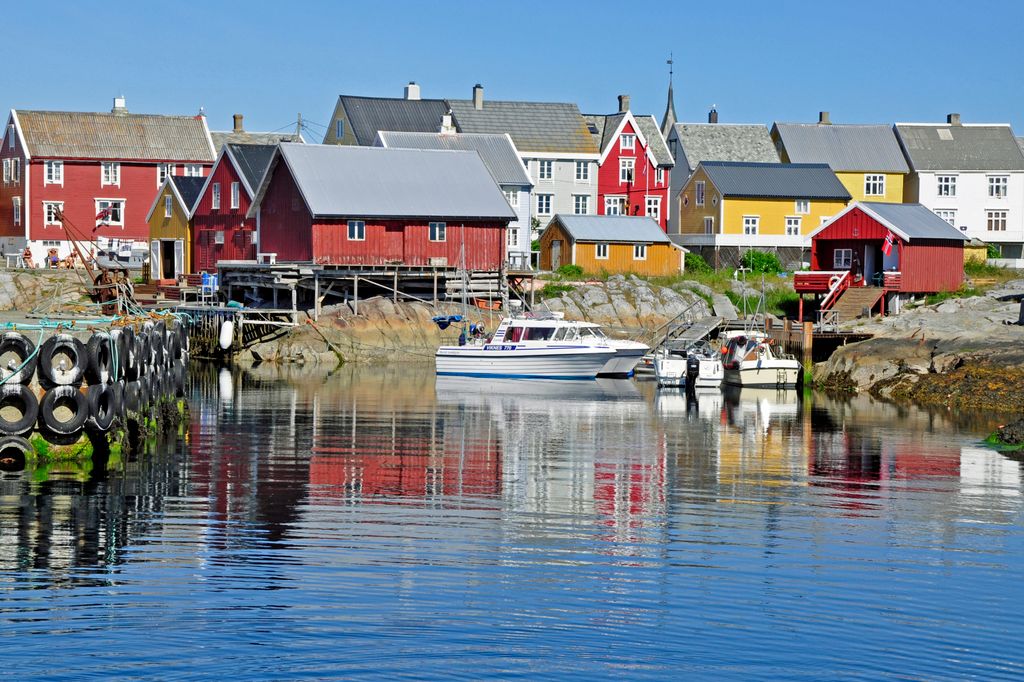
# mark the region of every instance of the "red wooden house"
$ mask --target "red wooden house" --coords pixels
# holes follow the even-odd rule
[[[963,284],[965,236],[921,204],[898,204],[874,202],[855,202],[811,233],[811,272],[795,274],[794,286],[797,292],[823,295],[819,309],[845,309],[844,319],[855,317],[865,308],[872,311],[877,304],[883,313],[887,304],[898,311],[899,301],[916,295],[957,290]]]
[[[619,96],[619,113],[608,115],[587,115],[588,126],[600,147],[597,196],[597,215],[638,215],[651,217],[665,231],[668,219],[670,174],[674,161],[653,116],[634,116],[629,109],[629,96]]]
[[[249,212],[250,220],[260,213],[259,251],[276,254],[277,260],[350,265],[458,265],[477,270],[499,270],[505,259],[505,231],[509,222],[517,217],[476,152],[398,149],[349,146],[282,144],[276,150]]]
[[[226,144],[222,149],[192,210],[194,271],[215,272],[217,262],[223,260],[255,260],[257,255],[257,233],[258,215],[247,217],[253,198],[274,153],[276,145],[246,144]]]
[[[56,217],[58,208],[77,230],[80,240],[148,242],[149,229],[146,214],[167,175],[204,176],[215,158],[205,117],[130,114],[119,97],[111,113],[64,112],[11,110],[0,151],[4,169],[3,183],[0,187],[0,236],[4,252],[21,251],[27,244],[38,264],[51,248],[62,258],[71,253],[70,241]]]

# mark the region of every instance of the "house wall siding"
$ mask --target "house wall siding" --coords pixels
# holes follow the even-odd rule
[[[920,203],[932,210],[956,210],[956,225],[968,238],[977,238],[989,243],[1004,244],[1019,244],[1024,242],[1024,173],[993,170],[984,172],[942,171],[916,173],[907,201]],[[988,178],[991,174],[1008,176],[1008,195],[1003,198],[988,197]],[[1007,210],[1007,231],[990,232],[987,228],[987,214],[988,210]],[[938,176],[957,176],[957,196],[938,196]]]
[[[443,259],[446,264],[453,266],[461,264],[464,244],[465,267],[472,270],[499,270],[504,262],[506,237],[504,224],[461,220],[446,221],[446,241],[429,241],[429,221],[422,219],[396,220],[365,220],[365,240],[348,240],[348,219],[315,220],[312,227],[313,261],[322,264],[383,265],[397,263],[409,265],[430,265],[433,259]]]
[[[904,198],[904,181],[905,175],[900,173],[887,173],[867,171],[868,172],[836,172],[836,176],[852,196],[852,201],[862,201],[896,203],[902,203]],[[885,192],[883,196],[873,195],[865,195],[865,175],[883,175],[885,179]]]
[[[521,151],[521,157],[533,182],[531,214],[537,217],[543,225],[554,215],[559,213],[570,214],[575,213],[574,198],[575,194],[589,196],[589,214],[597,214],[598,172],[598,164],[594,158],[569,156],[562,158],[540,157]],[[575,181],[576,160],[587,162],[589,169],[589,181]],[[540,160],[553,160],[552,178],[543,180],[539,178]],[[538,195],[552,194],[551,212],[541,213],[538,209]]]
[[[20,165],[19,182],[3,182],[0,177],[0,237],[10,239],[12,247],[16,242],[24,249],[24,240],[27,235],[28,218],[26,212],[28,208],[26,198],[26,177],[28,173],[26,166],[22,145],[14,129],[8,125],[4,127],[3,137],[0,141],[0,159],[18,159]],[[13,218],[13,197],[20,197],[22,206],[21,225],[15,225]],[[15,144],[13,149],[9,149],[9,139],[13,139]]]
[[[271,169],[271,179],[260,205],[260,247],[262,251],[277,254],[277,259],[283,261],[313,261],[312,227],[313,222],[290,173],[283,162],[278,162],[275,168]]]
[[[577,241],[570,247],[575,263],[589,273],[607,273],[611,274],[628,273],[652,276],[667,276],[680,273],[681,267],[682,250],[668,244],[648,244],[646,259],[640,260],[633,259],[634,243],[608,243],[608,259],[596,259],[596,242]]]
[[[646,197],[657,197],[660,201],[660,214],[656,220],[663,230],[667,230],[667,220],[670,179],[670,169],[664,169],[663,182],[657,183],[657,167],[646,154],[647,146],[642,143],[631,122],[627,120],[620,133],[637,135],[633,150],[621,150],[619,138],[611,141],[611,149],[598,170],[597,215],[606,215],[605,200],[609,196],[626,198],[626,207],[629,215],[646,215]],[[634,158],[634,179],[632,185],[620,182],[620,161],[624,158]]]
[[[245,218],[250,205],[250,199],[233,164],[225,153],[211,172],[211,177],[198,201],[193,219],[195,263],[197,271],[215,272],[218,260],[252,260],[256,259],[255,230],[256,220]],[[239,182],[239,208],[231,209],[231,186],[232,182]],[[220,183],[220,209],[212,209],[213,183]],[[216,244],[216,233],[222,231],[224,235],[223,244]]]

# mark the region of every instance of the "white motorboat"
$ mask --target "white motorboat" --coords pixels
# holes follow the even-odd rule
[[[801,365],[794,357],[777,351],[766,334],[758,331],[730,331],[725,334],[724,367],[724,379],[726,383],[743,387],[795,388],[799,381]]]
[[[655,372],[659,386],[698,388],[716,388],[721,385],[724,374],[721,358],[706,341],[698,341],[684,350],[663,349],[654,355]]]
[[[659,387],[685,387],[687,376],[687,363],[688,359],[685,352],[677,352],[661,349],[653,358],[656,379]]]
[[[608,344],[606,338],[598,340],[595,334],[581,335],[579,326],[586,323],[566,322],[559,313],[542,316],[504,318],[491,339],[475,338],[463,345],[440,347],[435,354],[437,374],[505,378],[566,379],[594,379],[617,354],[617,350]]]

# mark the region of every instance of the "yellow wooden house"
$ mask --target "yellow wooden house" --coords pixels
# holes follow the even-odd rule
[[[850,203],[851,195],[826,164],[802,164],[723,162],[706,161],[700,164],[675,198],[679,218],[677,234],[671,235],[674,241],[702,255],[710,263],[720,265],[736,263],[743,252],[750,249],[770,250],[783,253],[783,264],[798,262],[810,244],[808,235]]]
[[[193,239],[192,218],[194,206],[206,181],[204,177],[168,176],[161,186],[147,216],[150,232],[150,275],[152,282],[173,281],[192,272],[192,251]]]
[[[586,273],[633,274],[652,276],[666,276],[680,273],[683,269],[685,250],[672,242],[656,221],[646,216],[586,215],[567,215],[559,214],[554,216],[540,237],[540,269],[545,270],[557,270],[561,265],[574,264],[580,266]]]

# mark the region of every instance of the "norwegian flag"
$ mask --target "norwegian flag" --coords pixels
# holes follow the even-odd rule
[[[883,241],[882,251],[885,256],[891,255],[895,242],[895,238],[891,231],[890,231],[885,238],[884,243]]]
[[[96,214],[96,221],[105,221],[109,220],[111,213],[110,208],[103,208]]]

